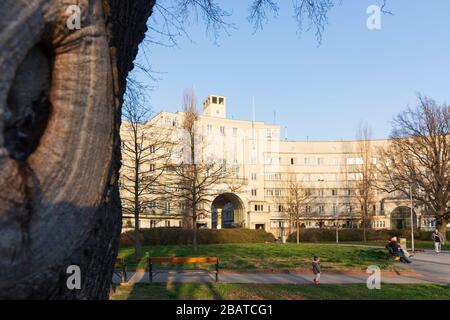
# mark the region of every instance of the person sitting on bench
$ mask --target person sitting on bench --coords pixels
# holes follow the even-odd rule
[[[390,241],[386,246],[386,247],[389,251],[390,255],[394,256],[395,258],[396,256],[400,257],[400,261],[406,263],[410,263],[412,262],[409,258],[405,253],[404,251],[400,246],[397,241],[397,237],[392,237]]]

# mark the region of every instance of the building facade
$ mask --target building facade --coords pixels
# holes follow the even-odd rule
[[[208,204],[203,207],[204,213],[199,216],[198,226],[212,228],[241,227],[255,229],[263,229],[277,236],[287,235],[293,229],[293,222],[286,211],[284,202],[287,184],[293,177],[311,192],[311,200],[304,206],[300,221],[302,228],[361,228],[361,206],[358,200],[358,183],[359,175],[356,169],[362,160],[358,152],[359,141],[290,141],[283,139],[280,126],[256,121],[246,121],[227,118],[226,105],[226,96],[211,95],[203,102],[203,111],[198,120],[204,145],[202,159],[210,157],[218,159],[232,168],[233,177],[241,181],[242,185],[239,191],[218,193]],[[412,222],[420,228],[431,229],[435,227],[435,219],[425,213],[419,208],[414,208],[412,220],[410,201],[398,194],[387,194],[374,190],[375,196],[370,206],[370,224],[373,229],[395,229],[410,228]],[[145,208],[141,217],[141,227],[183,226],[182,216],[178,208],[163,200],[155,200]],[[183,112],[161,112],[151,120],[152,125],[159,130],[170,129],[175,130],[183,120]],[[375,153],[376,149],[385,145],[388,140],[371,140],[371,147]],[[124,215],[124,227],[131,227],[133,223],[132,216]],[[122,132],[122,139],[126,139],[128,132]],[[374,155],[371,161],[378,161]]]

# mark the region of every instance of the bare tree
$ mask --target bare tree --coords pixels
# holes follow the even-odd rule
[[[142,254],[139,234],[140,226],[140,217],[149,206],[150,203],[156,203],[161,197],[162,192],[158,187],[157,179],[160,179],[169,162],[173,146],[173,144],[170,139],[170,130],[159,128],[154,121],[149,120],[152,114],[152,111],[145,98],[145,87],[136,82],[133,86],[129,86],[125,98],[123,106],[122,141],[122,155],[123,159],[120,183],[123,211],[134,216],[135,258],[139,260]]]
[[[291,174],[286,182],[286,194],[283,200],[284,204],[283,209],[289,214],[290,224],[291,226],[293,222],[295,222],[296,228],[296,238],[297,244],[299,244],[300,234],[300,222],[301,218],[306,216],[306,207],[313,199],[311,190],[305,187],[302,182],[298,180],[296,174]]]
[[[194,252],[198,249],[197,236],[197,221],[200,211],[209,211],[204,208],[214,197],[224,192],[235,192],[239,190],[240,184],[234,177],[223,159],[203,158],[205,144],[204,139],[199,122],[199,115],[197,109],[197,100],[193,90],[186,90],[183,96],[183,119],[181,124],[179,141],[178,144],[183,147],[182,160],[178,163],[172,163],[170,173],[166,175],[161,184],[164,186],[166,194],[172,197],[173,201],[180,204],[184,209],[185,215],[189,217],[192,222],[193,234],[193,241],[192,243]]]
[[[221,32],[228,33],[228,30],[237,27],[232,23],[227,21],[232,14],[222,8],[218,2],[214,0],[167,0],[155,3],[155,14],[154,22],[150,28],[153,32],[154,36],[151,41],[168,45],[176,45],[178,36],[188,36],[185,26],[191,19],[195,21],[202,20],[206,27],[207,32],[213,35],[214,39],[217,40]],[[335,5],[341,3],[341,0],[293,0],[292,3],[293,16],[297,22],[299,34],[305,29],[313,32],[319,44],[321,42],[325,28],[328,23],[328,13],[332,10]],[[255,32],[260,29],[269,21],[269,16],[278,16],[280,0],[251,0],[249,2],[247,19],[253,26]],[[381,11],[384,13],[390,13],[386,8],[387,0],[379,0],[381,5]]]
[[[360,206],[362,229],[363,227],[363,241],[367,241],[366,232],[367,226],[370,225],[370,213],[373,212],[373,207],[375,202],[376,194],[375,196],[376,188],[375,182],[377,169],[376,164],[375,151],[372,144],[372,134],[371,129],[368,124],[361,123],[358,128],[357,135],[356,158],[353,170],[355,175],[355,182],[356,191],[355,196]]]
[[[449,223],[450,213],[448,208],[450,199],[450,106],[443,104],[439,106],[433,98],[419,96],[417,108],[408,108],[394,119],[391,140],[388,147],[380,150],[380,170],[383,180],[382,188],[387,192],[398,191],[407,198],[412,195],[418,205],[423,205],[434,213],[439,226],[445,238],[446,225]]]

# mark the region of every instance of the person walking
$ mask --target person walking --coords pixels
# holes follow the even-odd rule
[[[316,256],[314,256],[312,263],[312,269],[313,273],[315,276],[313,280],[316,285],[318,285],[320,281],[321,272],[320,263],[320,257]]]
[[[443,243],[443,237],[441,233],[440,233],[438,229],[435,229],[435,230],[432,235],[432,239],[434,243],[434,246],[436,254],[439,254],[441,251],[441,247]]]

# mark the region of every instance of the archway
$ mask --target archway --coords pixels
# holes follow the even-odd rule
[[[222,228],[243,227],[245,218],[244,215],[244,205],[242,201],[236,194],[230,193],[223,193],[216,197],[212,203],[211,208],[212,216],[212,228],[216,228],[218,229]]]
[[[392,212],[390,216],[391,225],[391,229],[410,229],[411,227],[411,209],[408,207],[404,206],[400,206],[400,207],[395,208]],[[417,217],[415,212],[413,209],[413,218],[414,228],[418,227],[417,226]]]

